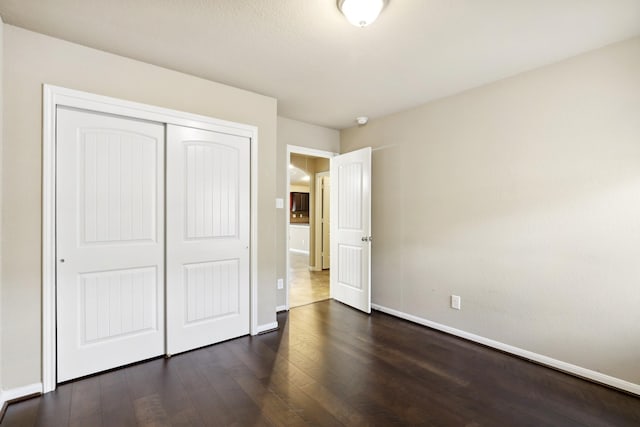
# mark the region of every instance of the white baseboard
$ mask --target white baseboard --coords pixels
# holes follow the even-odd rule
[[[288,309],[286,305],[280,305],[282,306],[277,306],[276,308],[276,312],[288,311]]]
[[[258,325],[257,329],[257,333],[260,334],[265,332],[274,330],[278,329],[278,325],[277,321],[274,322],[262,325]]]
[[[587,379],[619,389],[640,396],[640,384],[633,383],[592,370],[555,359],[497,341],[477,335],[409,314],[393,309],[375,304],[371,304],[373,309],[419,324],[456,336],[472,341],[509,353],[516,355],[579,377]]]
[[[40,383],[33,384],[16,388],[5,390],[0,391],[0,408],[3,408],[7,402],[10,402],[14,400],[19,399],[35,394],[43,394],[43,385],[44,384]]]

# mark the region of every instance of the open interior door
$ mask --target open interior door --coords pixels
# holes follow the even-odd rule
[[[371,147],[361,149],[335,157],[331,159],[331,238],[331,269],[330,292],[332,298],[367,313],[371,311],[371,221]]]

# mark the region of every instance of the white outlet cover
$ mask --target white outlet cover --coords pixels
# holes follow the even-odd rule
[[[283,279],[281,278],[277,280],[277,289],[283,289]]]
[[[284,207],[284,199],[282,198],[276,198],[276,208],[279,209],[283,209]]]
[[[461,309],[461,297],[456,295],[451,295],[451,308],[459,310]]]

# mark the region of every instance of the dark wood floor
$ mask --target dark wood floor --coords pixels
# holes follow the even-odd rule
[[[331,300],[300,307],[279,315],[280,331],[254,337],[246,337],[176,356],[168,360],[158,359],[60,386],[55,392],[9,406],[2,424],[8,426],[232,425],[236,426],[285,425],[353,425],[524,426],[640,426],[640,398],[635,397],[560,373],[490,349],[379,313],[364,315]]]

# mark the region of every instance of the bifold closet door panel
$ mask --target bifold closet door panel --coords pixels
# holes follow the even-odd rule
[[[57,382],[64,381],[161,355],[164,351],[164,125],[92,112],[57,108],[56,166],[57,346]]]
[[[174,354],[247,334],[250,330],[249,276],[250,208],[250,138],[178,126],[168,125],[167,130],[166,228],[167,240],[166,266],[167,282],[167,353]]]

